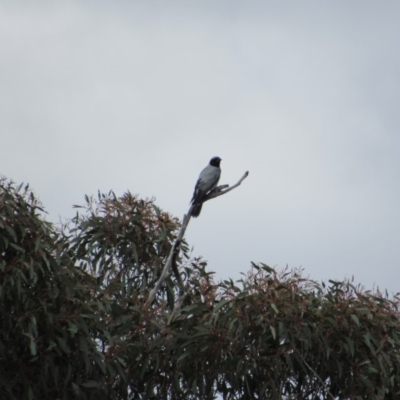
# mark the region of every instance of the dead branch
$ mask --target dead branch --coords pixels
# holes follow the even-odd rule
[[[182,241],[189,222],[191,218],[192,208],[193,210],[194,205],[192,204],[188,211],[188,213],[184,215],[183,220],[176,239],[171,249],[170,253],[164,266],[163,270],[159,279],[156,283],[154,288],[150,291],[149,296],[146,302],[146,306],[149,306],[153,301],[157,293],[162,285],[170,274],[172,267],[173,261],[177,257],[179,253],[180,247]],[[206,196],[202,199],[202,203],[225,194],[239,186],[245,178],[250,174],[247,170],[245,173],[236,184],[230,187],[227,185],[223,185],[219,186]],[[181,282],[177,281],[179,282],[180,289],[182,289]]]
[[[245,173],[236,184],[230,187],[228,186],[230,185],[223,185],[219,186],[206,196],[202,199],[202,203],[225,194],[238,187],[242,182],[249,175],[249,171],[246,171]],[[223,189],[228,188],[225,190]]]

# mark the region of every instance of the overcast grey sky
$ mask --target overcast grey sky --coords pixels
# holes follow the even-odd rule
[[[112,189],[119,195],[127,190],[145,197],[156,197],[158,205],[180,218],[186,212],[199,172],[215,154],[223,158],[221,183],[234,184],[247,169],[251,173],[239,189],[206,204],[199,219],[192,220],[186,236],[196,255],[203,255],[218,278],[240,278],[252,261],[261,261],[276,267],[301,267],[314,280],[354,278],[370,289],[374,284],[393,292],[400,291],[400,185],[399,181],[400,77],[400,1],[234,1],[71,1],[0,2],[0,173],[17,181],[29,182],[43,202],[52,220],[73,216],[72,204],[82,204],[84,195]]]

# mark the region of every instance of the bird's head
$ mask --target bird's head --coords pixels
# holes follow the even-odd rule
[[[221,158],[217,157],[213,157],[210,161],[210,163],[209,163],[211,166],[218,167],[220,166]]]

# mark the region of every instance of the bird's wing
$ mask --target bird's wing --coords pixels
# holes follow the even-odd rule
[[[220,178],[221,172],[220,168],[209,165],[203,169],[196,184],[195,189],[192,200],[192,202],[199,200],[216,187]]]

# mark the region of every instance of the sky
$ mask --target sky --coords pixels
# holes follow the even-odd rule
[[[172,1],[42,1],[0,2],[0,173],[17,182],[28,182],[45,206],[51,221],[73,217],[73,204],[84,204],[84,196],[112,190],[119,196],[128,190],[145,198],[154,197],[160,207],[181,219],[188,207],[198,175],[214,155],[222,158],[221,184],[235,184],[247,169],[250,176],[235,190],[205,204],[201,216],[191,222],[185,238],[193,248],[193,256],[203,256],[217,279],[238,279],[249,270],[251,261],[263,262],[277,269],[303,267],[305,276],[317,281],[352,279],[370,289],[378,287],[391,293],[400,292],[400,176],[400,78],[399,25],[400,3],[396,0],[382,2],[357,0],[283,2],[270,0]]]

